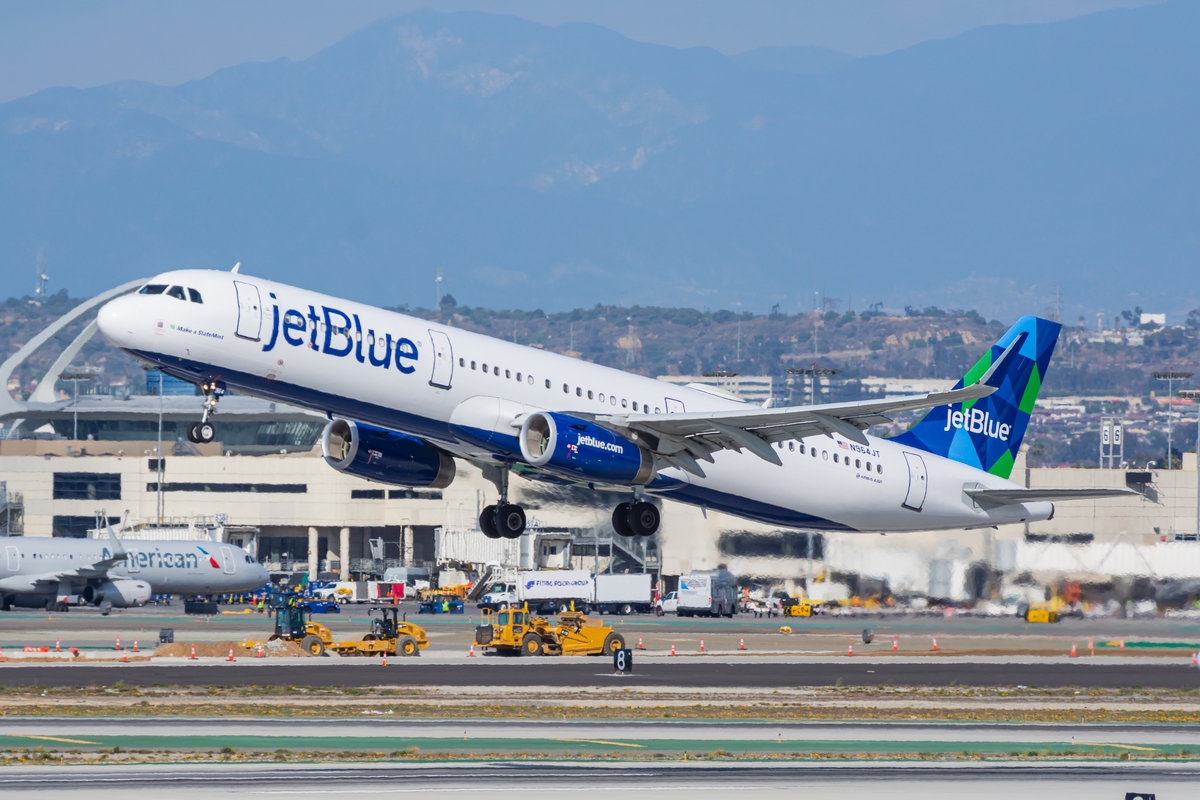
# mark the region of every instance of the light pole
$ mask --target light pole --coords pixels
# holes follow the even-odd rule
[[[1197,424],[1198,437],[1197,442],[1197,534],[1200,539],[1200,409],[1198,409]],[[1200,401],[1200,390],[1182,390],[1177,393],[1179,397],[1196,401]]]
[[[1170,471],[1172,467],[1172,425],[1173,417],[1172,394],[1172,388],[1174,380],[1183,380],[1191,377],[1195,374],[1191,372],[1178,372],[1171,370],[1164,372],[1153,372],[1151,376],[1160,381],[1164,380],[1168,382],[1168,438],[1167,461],[1167,470]]]
[[[58,375],[58,380],[69,381],[73,383],[73,400],[72,404],[73,412],[73,440],[78,440],[78,423],[77,414],[78,386],[80,381],[93,380],[99,376],[94,373],[84,373],[76,370],[72,372],[63,372]]]

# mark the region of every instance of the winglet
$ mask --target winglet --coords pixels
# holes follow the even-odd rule
[[[235,264],[231,270],[231,273],[238,274],[241,266],[240,261],[236,263]]]
[[[107,528],[108,538],[113,548],[113,560],[126,560],[128,555],[117,537],[111,524],[107,524]]]

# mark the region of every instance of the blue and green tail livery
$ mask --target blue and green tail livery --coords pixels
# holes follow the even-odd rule
[[[1018,345],[987,383],[998,388],[985,398],[932,409],[921,421],[908,431],[895,437],[894,441],[964,463],[1004,478],[1009,477],[1061,330],[1061,324],[1027,315],[1019,319],[966,374],[954,387],[961,388],[978,380],[1012,344]]]

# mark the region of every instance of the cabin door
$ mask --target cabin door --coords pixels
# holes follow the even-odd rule
[[[239,281],[233,281],[238,303],[238,318],[236,330],[236,336],[256,341],[260,339],[262,313],[260,296],[257,286]]]
[[[453,370],[453,358],[452,347],[448,336],[444,332],[430,329],[429,333],[433,352],[433,366],[432,375],[429,382],[432,386],[445,389],[450,389]]]
[[[909,476],[909,483],[906,497],[902,504],[906,508],[916,511],[921,512],[928,488],[928,481],[925,463],[920,455],[914,453],[904,452],[904,457],[907,463]]]

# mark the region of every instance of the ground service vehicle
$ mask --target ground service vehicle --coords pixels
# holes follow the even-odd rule
[[[677,613],[678,607],[678,592],[674,591],[668,593],[657,602],[655,611],[657,616],[662,616],[666,614],[673,614]]]
[[[677,615],[682,616],[732,616],[737,613],[739,604],[736,579],[728,570],[718,569],[707,572],[695,572],[679,578],[679,585]]]
[[[799,599],[791,597],[781,598],[782,616],[797,617],[810,617],[815,615],[819,604],[811,602],[807,599]]]
[[[379,612],[379,618],[372,620],[371,631],[358,640],[335,642],[328,628],[311,620],[311,611],[302,605],[275,607],[275,632],[269,639],[297,641],[302,649],[314,656],[321,656],[328,650],[343,656],[369,656],[380,655],[415,656],[429,644],[424,628],[401,620],[398,606],[386,606],[368,609],[369,616]],[[247,642],[246,646],[255,646],[254,642]]]
[[[483,609],[483,623],[476,628],[476,643],[482,648],[525,656],[554,655],[612,655],[617,651],[625,648],[624,638],[596,618],[589,619],[582,612],[564,612],[552,623],[546,617],[532,615],[526,607],[495,612]]]

